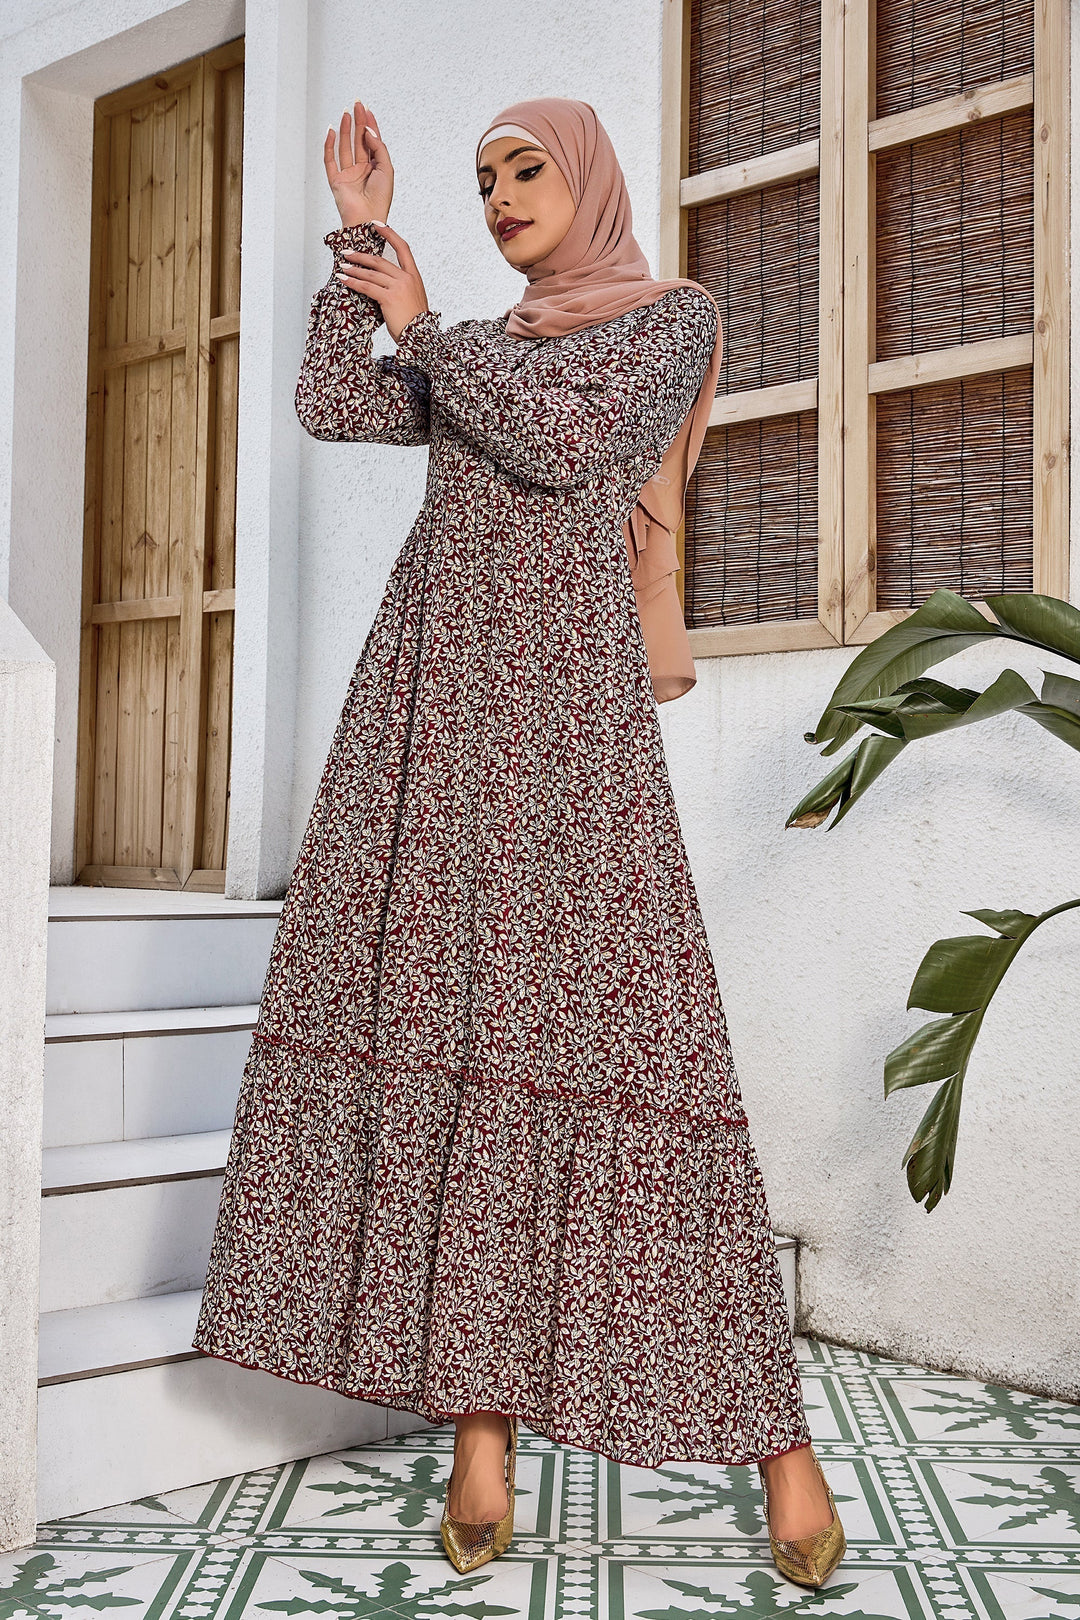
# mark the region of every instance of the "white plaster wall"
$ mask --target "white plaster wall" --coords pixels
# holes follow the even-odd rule
[[[801,1240],[799,1322],[813,1333],[916,1361],[1069,1396],[1080,1396],[1080,1257],[1075,1079],[1080,1054],[1076,1014],[1080,975],[1080,913],[1068,913],[1037,932],[1003,983],[985,1020],[967,1080],[952,1190],[930,1214],[910,1198],[900,1160],[934,1088],[918,1088],[883,1099],[883,1062],[890,1049],[935,1015],[904,1006],[918,963],[935,938],[987,932],[963,911],[983,907],[1037,911],[1080,895],[1080,757],[1030,722],[1013,716],[911,746],[834,829],[784,830],[787,813],[839,759],[803,742],[852,654],[828,650],[703,661],[694,692],[661,712],[687,847],[710,935],[743,1089],[776,1226]],[[978,646],[938,666],[941,679],[982,687],[1008,662],[1039,687],[1041,667],[1069,670],[1065,660],[1000,654]]]

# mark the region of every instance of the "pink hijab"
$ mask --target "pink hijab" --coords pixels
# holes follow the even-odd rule
[[[476,167],[485,144],[504,135],[521,134],[538,142],[551,156],[566,179],[577,209],[564,238],[550,254],[525,269],[529,283],[521,300],[509,313],[507,332],[514,337],[563,336],[654,302],[674,286],[694,287],[712,297],[698,282],[683,278],[655,280],[633,234],[630,198],[611,140],[590,103],[559,97],[543,97],[512,103],[495,116],[477,144]],[[623,530],[656,702],[663,702],[683,695],[696,683],[696,673],[674,578],[679,566],[675,536],[684,516],[686,486],[700,453],[715,395],[722,351],[722,325],[717,307],[717,335],[711,359],[696,400],[656,472],[643,489]]]

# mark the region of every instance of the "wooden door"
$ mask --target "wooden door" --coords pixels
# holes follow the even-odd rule
[[[101,99],[95,104],[84,560],[77,783],[76,870],[79,883],[223,891],[228,819],[233,623],[244,40],[239,39]]]

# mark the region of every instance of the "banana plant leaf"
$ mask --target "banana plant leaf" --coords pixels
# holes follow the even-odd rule
[[[1025,593],[1011,593],[984,598],[1006,635],[1058,653],[1080,663],[1080,610],[1060,598],[1045,595]]]
[[[1080,611],[1059,598],[1024,593],[986,597],[993,621],[959,594],[943,589],[934,592],[917,610],[866,646],[847,668],[807,741],[826,744],[821,753],[833,754],[865,725],[872,731],[791,810],[786,826],[811,827],[824,823],[834,809],[833,827],[910,742],[1012,711],[1023,714],[1074,749],[1080,750],[1080,680],[1044,669],[1040,696],[1016,670],[1005,669],[984,691],[951,686],[926,674],[927,669],[975,642],[991,639],[1019,641],[1080,663]],[[951,1185],[964,1079],[985,1013],[999,983],[1027,937],[1048,917],[1080,905],[1077,899],[1037,915],[1016,911],[979,910],[967,913],[994,930],[994,937],[978,935],[939,940],[927,952],[914,979],[907,1005],[946,1015],[928,1023],[901,1042],[885,1059],[885,1092],[930,1083],[938,1087],[903,1158],[911,1195],[930,1212]]]
[[[907,1007],[948,1014],[921,1027],[894,1048],[884,1060],[884,1089],[886,1098],[899,1089],[935,1082],[940,1086],[903,1155],[910,1194],[930,1212],[949,1189],[953,1172],[963,1084],[974,1046],[991,999],[1020,949],[1036,928],[1051,917],[1080,905],[1079,899],[1060,904],[1040,914],[982,909],[965,912],[994,931],[994,935],[967,935],[935,941],[922,959],[909,992]]]
[[[952,687],[924,674],[905,682],[890,693],[838,706],[862,724],[873,725],[882,735],[868,737],[794,806],[785,826],[817,827],[836,806],[833,827],[908,742],[981,721],[1014,710],[1035,721],[1068,745],[1080,751],[1080,681],[1046,670],[1039,698],[1019,673],[1007,668],[981,693],[972,689]]]
[[[985,598],[996,624],[958,593],[942,588],[932,593],[918,609],[863,648],[839,680],[808,741],[827,744],[822,754],[835,753],[866,721],[853,707],[895,693],[902,685],[971,644],[988,639],[1016,640],[1060,654],[1080,663],[1080,610],[1059,598],[1027,593],[1012,593]]]

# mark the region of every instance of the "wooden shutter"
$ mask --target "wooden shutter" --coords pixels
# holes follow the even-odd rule
[[[842,630],[841,286],[842,164],[842,0],[666,0],[663,186],[660,275],[691,275],[715,295],[724,325],[724,353],[711,424],[688,494],[684,531],[683,606],[694,654],[836,645]]]
[[[1068,310],[1065,254],[1067,162],[1065,0],[982,0],[978,6],[955,0],[861,0],[848,11],[845,47],[845,255],[847,275],[845,413],[845,640],[865,643],[943,585],[979,601],[996,592],[1036,591],[1063,596],[1067,589]]]
[[[1067,9],[1065,0],[979,0],[726,0],[666,0],[661,274],[693,275],[714,292],[725,318],[725,358],[711,427],[689,491],[684,541],[684,607],[695,655],[868,641],[944,584],[977,600],[998,590],[1067,593],[1068,221]]]
[[[227,831],[233,623],[243,71],[243,40],[235,41],[101,99],[95,105],[84,561],[76,836],[78,882],[223,891]]]

